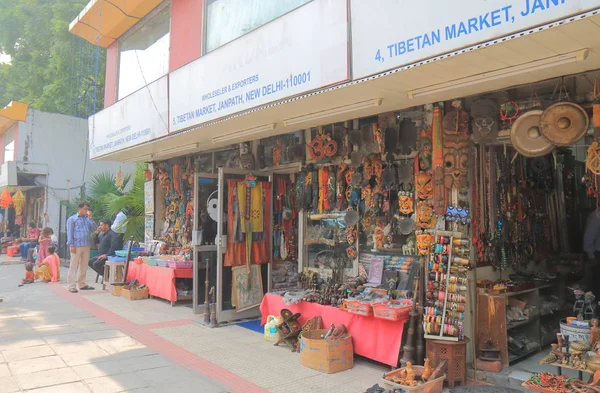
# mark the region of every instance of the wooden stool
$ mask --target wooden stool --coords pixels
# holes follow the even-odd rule
[[[446,374],[446,380],[450,388],[454,388],[456,380],[461,382],[462,386],[466,386],[467,357],[466,350],[467,344],[470,340],[467,338],[461,341],[449,341],[426,339],[426,355],[431,362],[433,367],[436,367],[438,363],[446,359],[446,364],[442,372]]]
[[[125,279],[124,274],[125,262],[114,262],[106,261],[104,268],[103,282],[102,286],[104,291],[106,288],[106,284],[124,283]]]

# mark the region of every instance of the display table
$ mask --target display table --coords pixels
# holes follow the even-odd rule
[[[178,296],[175,283],[175,278],[193,278],[193,269],[175,269],[144,264],[129,263],[126,282],[136,279],[141,284],[145,284],[149,289],[150,296],[157,297],[170,301],[172,306],[178,300],[190,299],[190,297]]]
[[[406,320],[394,321],[383,320],[372,316],[367,317],[354,314],[329,306],[324,306],[314,303],[302,302],[298,304],[286,305],[281,296],[267,293],[264,297],[260,306],[262,316],[261,325],[265,324],[268,315],[280,315],[281,309],[288,309],[295,313],[301,313],[299,320],[302,325],[309,319],[316,316],[321,316],[326,330],[332,324],[344,324],[353,338],[354,353],[396,368],[401,347],[404,324]]]

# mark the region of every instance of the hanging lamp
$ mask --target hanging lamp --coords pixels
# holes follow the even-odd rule
[[[23,209],[25,205],[26,198],[21,189],[19,188],[12,197],[15,208],[16,215],[21,215],[23,211]]]

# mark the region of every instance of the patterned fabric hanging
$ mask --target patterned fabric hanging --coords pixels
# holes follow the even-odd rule
[[[0,196],[0,207],[5,208],[5,209],[9,207],[13,204],[13,199],[8,189],[5,189],[3,193]]]
[[[120,188],[121,190],[124,186],[124,177],[121,166],[119,169],[116,176],[115,183],[116,187]]]
[[[19,188],[12,197],[13,198],[13,202],[15,207],[16,215],[21,215],[23,211],[23,209],[25,205],[26,198],[21,189]]]

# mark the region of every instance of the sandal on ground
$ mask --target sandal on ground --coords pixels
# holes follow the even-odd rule
[[[94,290],[95,288],[91,286],[87,285],[84,286],[79,288],[79,290]]]
[[[78,293],[78,290],[74,288],[70,288],[69,291],[69,292],[74,293]]]

